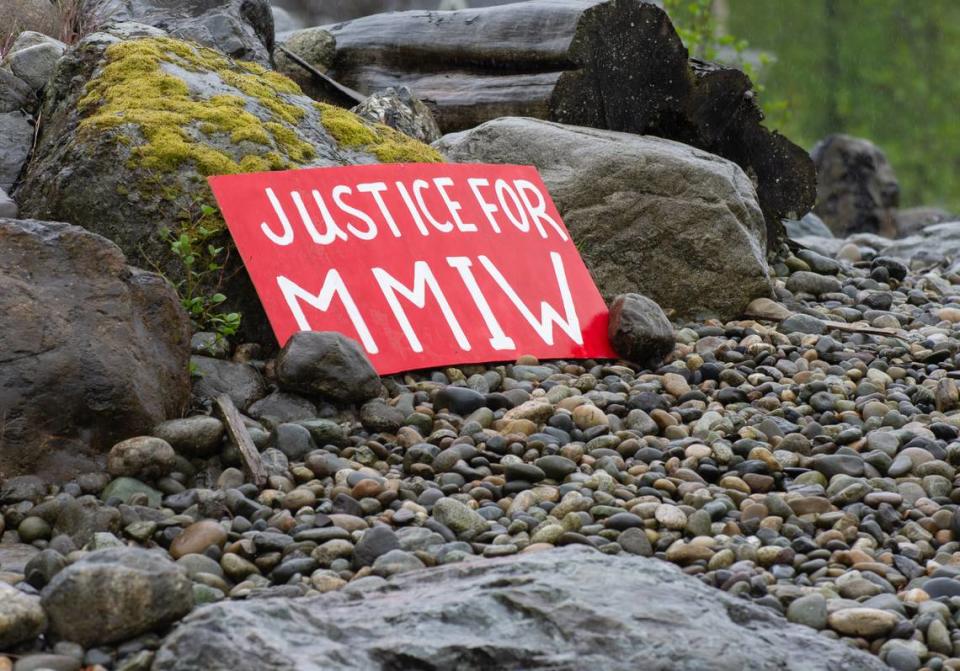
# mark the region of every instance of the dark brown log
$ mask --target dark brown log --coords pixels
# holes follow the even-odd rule
[[[415,11],[375,15],[328,27],[338,42],[331,77],[367,95],[388,85],[406,84],[433,109],[444,132],[467,129],[496,116],[525,115],[552,119],[560,122],[636,132],[660,124],[662,115],[671,116],[671,101],[681,99],[690,86],[687,53],[664,12],[652,4],[631,0],[536,0],[488,8],[447,12]]]
[[[239,451],[247,473],[258,488],[267,485],[267,474],[261,460],[260,455],[244,423],[240,414],[229,395],[223,394],[216,399],[216,407],[224,422],[227,434],[229,438]]]
[[[784,237],[781,221],[784,217],[799,218],[813,207],[816,197],[816,171],[808,153],[782,135],[763,126],[764,115],[758,104],[750,79],[742,71],[692,59],[691,68],[694,74],[694,86],[687,102],[686,115],[696,130],[694,137],[675,136],[675,138],[729,159],[740,165],[755,182],[760,204],[767,222],[768,248],[777,245]]]
[[[766,130],[749,78],[740,71],[691,59],[664,11],[642,0],[533,0],[495,7],[447,12],[413,11],[374,15],[328,27],[338,42],[331,77],[364,94],[395,85],[406,85],[432,109],[443,133],[467,129],[499,116],[531,116],[576,125],[659,136],[684,142],[725,157],[739,164],[754,180],[768,227],[768,248],[777,248],[783,237],[782,217],[804,215],[813,205],[816,193],[814,167],[805,151],[777,133]]]

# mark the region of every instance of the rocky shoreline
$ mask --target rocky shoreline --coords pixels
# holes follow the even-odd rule
[[[271,361],[236,362],[249,350],[239,347],[233,360],[204,357],[198,391],[223,385],[243,403],[270,482],[262,491],[248,482],[219,418],[200,416],[160,424],[152,436],[123,441],[110,450],[109,474],[90,474],[53,489],[31,475],[8,479],[0,492],[6,534],[0,548],[0,580],[17,585],[24,599],[39,593],[53,631],[86,647],[60,643],[51,650],[79,663],[140,669],[164,641],[155,631],[202,603],[233,599],[310,596],[445,564],[581,544],[607,554],[663,558],[705,583],[875,654],[897,669],[960,669],[955,643],[960,590],[955,556],[960,519],[954,491],[960,432],[956,331],[960,318],[960,276],[935,269],[914,272],[895,258],[865,258],[853,264],[805,252],[787,259],[775,284],[784,318],[676,324],[676,342],[667,364],[644,370],[619,362],[540,362],[527,356],[510,365],[445,369],[383,379],[383,396],[352,408],[294,394],[283,383],[297,372]],[[119,594],[118,582],[96,572],[123,571],[124,546],[154,549],[170,557]],[[26,607],[0,630],[24,654],[52,652],[36,636],[41,613]],[[343,392],[369,393],[369,374],[361,364],[335,371]],[[85,613],[111,613],[124,604],[139,616],[119,635],[108,618],[91,620]],[[259,386],[228,385],[227,372],[242,367]],[[181,600],[176,605],[149,601],[159,590]],[[776,303],[760,300],[751,310],[775,315]],[[170,587],[189,576],[188,590]],[[871,326],[832,327],[836,321]]]
[[[948,212],[898,210],[898,187],[876,146],[836,135],[817,150],[821,215],[780,222],[813,206],[814,162],[801,148],[765,128],[750,80],[741,72],[692,59],[660,6],[638,2],[532,2],[512,9],[453,12],[443,41],[455,50],[471,31],[513,40],[518,16],[536,44],[541,18],[556,30],[549,70],[533,76],[591,99],[590,76],[603,86],[608,108],[529,106],[525,95],[554,96],[514,85],[530,50],[514,47],[498,66],[483,47],[470,56],[480,98],[448,96],[449,108],[482,113],[475,128],[450,127],[397,78],[349,111],[324,98],[327,71],[363,81],[363,66],[415,52],[403,24],[432,35],[432,13],[313,28],[284,36],[320,75],[278,55],[273,14],[266,0],[191,1],[123,0],[111,21],[96,17],[68,43],[28,29],[11,37],[0,62],[0,671],[327,669],[835,669],[960,670],[960,238]],[[206,184],[210,174],[442,160],[535,165],[611,310],[610,342],[626,361],[513,360],[380,377],[357,343],[337,333],[300,332],[278,353],[261,307]],[[638,55],[660,91],[680,87],[681,97],[621,86],[609,72],[632,72]],[[366,36],[382,25],[397,35],[369,51]],[[600,27],[617,33],[629,49],[608,48]],[[629,16],[649,16],[637,40]],[[736,120],[720,137],[712,132],[717,119]],[[404,67],[424,75],[416,57]]]

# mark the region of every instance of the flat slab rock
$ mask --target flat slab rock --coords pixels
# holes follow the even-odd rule
[[[153,671],[294,669],[387,670],[474,671],[498,669],[697,671],[742,671],[866,671],[888,669],[879,659],[789,622],[774,613],[708,587],[665,562],[637,557],[609,556],[583,548],[570,547],[498,560],[483,560],[408,573],[363,590],[360,584],[310,599],[276,598],[209,605],[186,618],[166,641],[154,660]]]

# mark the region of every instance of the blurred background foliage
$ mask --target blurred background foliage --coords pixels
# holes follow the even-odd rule
[[[759,65],[760,99],[769,124],[809,150],[827,134],[840,132],[867,138],[886,152],[901,184],[901,206],[935,205],[960,213],[960,0],[692,0],[685,8],[675,9],[673,17],[686,27],[692,8],[708,3],[715,30],[711,39],[740,45],[739,55]]]
[[[741,66],[756,83],[769,126],[779,130],[808,150],[830,133],[846,133],[871,140],[887,154],[901,185],[901,207],[930,204],[960,213],[960,0],[654,0],[666,8],[693,56]],[[274,4],[293,10],[312,25],[383,11],[419,8],[456,8],[502,4],[511,0],[273,0]]]

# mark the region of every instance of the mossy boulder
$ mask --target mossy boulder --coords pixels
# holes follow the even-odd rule
[[[222,219],[210,209],[214,203],[205,179],[210,175],[322,166],[442,160],[436,151],[387,127],[365,121],[347,111],[320,104],[303,95],[296,83],[255,63],[236,61],[210,49],[171,38],[156,29],[130,23],[116,25],[108,32],[91,35],[63,58],[51,82],[43,111],[44,125],[35,154],[15,195],[25,216],[71,221],[114,241],[135,264],[159,270],[175,282],[183,278],[183,268],[162,232],[215,232],[204,244],[231,247]],[[244,336],[269,340],[266,321],[248,278],[234,252],[222,274],[207,280],[201,291],[221,291],[230,298],[226,307],[244,312]]]

